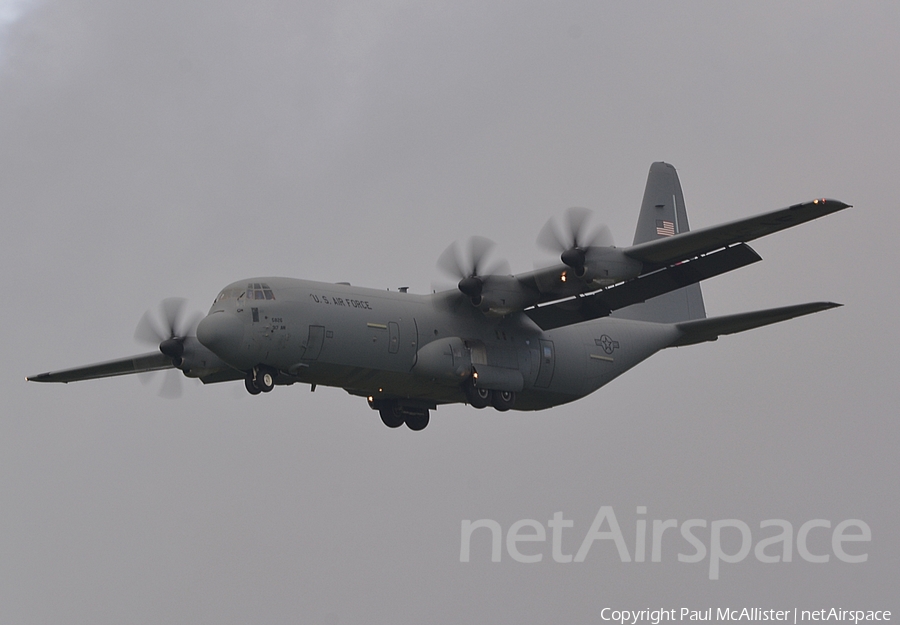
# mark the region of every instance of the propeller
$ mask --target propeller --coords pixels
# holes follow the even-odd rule
[[[171,358],[176,369],[181,367],[183,360],[185,338],[194,331],[202,316],[197,314],[186,317],[184,311],[186,300],[179,298],[167,298],[161,302],[157,320],[148,309],[141,318],[133,335],[137,341],[156,346],[166,356]],[[175,369],[166,371],[166,377],[160,391],[161,396],[172,398],[181,396],[181,375]]]
[[[494,241],[478,236],[472,236],[468,241],[467,249],[462,251],[457,241],[452,244],[438,257],[437,266],[451,276],[460,278],[457,286],[460,291],[471,299],[472,303],[477,306],[481,303],[481,297],[484,286],[492,275],[504,275],[509,274],[509,264],[504,260],[496,260],[492,263],[486,262],[495,245]]]
[[[580,276],[584,274],[585,269],[586,249],[592,247],[610,247],[614,245],[611,231],[604,223],[592,231],[588,230],[587,223],[592,213],[589,209],[578,207],[572,207],[567,209],[562,219],[562,234],[553,219],[548,220],[537,236],[537,243],[549,251],[558,252],[563,263],[575,270],[576,274]]]

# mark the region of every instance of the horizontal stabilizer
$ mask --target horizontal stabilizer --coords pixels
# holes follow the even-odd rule
[[[149,353],[100,363],[52,372],[43,373],[27,377],[26,381],[45,382],[59,382],[63,383],[121,375],[174,368],[172,358],[158,351]]]
[[[830,199],[815,200],[724,224],[687,232],[681,232],[672,236],[658,238],[623,249],[624,254],[645,264],[645,270],[666,265],[737,243],[746,242],[850,207],[850,205]]]
[[[736,333],[837,307],[842,305],[834,302],[815,302],[784,307],[683,322],[674,325],[684,334],[670,346],[677,347],[717,340],[718,336]]]
[[[547,330],[607,316],[613,311],[632,305],[759,261],[761,257],[747,245],[740,244],[685,262],[609,287],[591,295],[583,296],[524,311],[541,329]]]

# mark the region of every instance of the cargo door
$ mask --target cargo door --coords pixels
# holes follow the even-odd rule
[[[320,353],[324,342],[325,334],[325,330],[324,326],[316,325],[309,325],[309,332],[306,347],[303,357],[304,360],[316,360]]]

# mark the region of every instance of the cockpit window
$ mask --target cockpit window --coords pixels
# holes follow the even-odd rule
[[[227,299],[235,299],[240,297],[245,292],[239,288],[232,288],[230,289],[226,289],[221,292],[216,299],[214,303],[215,304]]]
[[[264,300],[274,300],[275,297],[271,288],[267,283],[248,283],[246,294],[247,299]]]
[[[216,304],[227,299],[237,299],[244,298],[254,300],[275,300],[274,294],[268,283],[248,283],[246,290],[239,288],[229,288],[222,291],[213,303]]]

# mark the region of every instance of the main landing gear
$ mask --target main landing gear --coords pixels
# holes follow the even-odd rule
[[[274,387],[274,383],[277,373],[274,369],[267,367],[261,366],[255,368],[246,374],[245,379],[245,387],[251,395],[256,395],[262,392],[269,393]]]
[[[378,400],[370,399],[369,403],[372,408],[378,410],[384,424],[391,428],[397,428],[405,423],[410,430],[421,431],[430,423],[430,409],[405,404],[400,401],[392,399],[384,399]]]
[[[516,393],[509,391],[505,391],[491,390],[475,386],[473,378],[469,378],[463,385],[463,390],[465,394],[467,402],[474,407],[480,409],[491,405],[497,410],[503,412],[512,408],[515,403]]]

